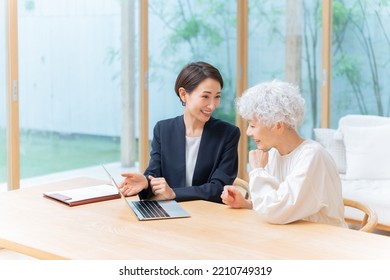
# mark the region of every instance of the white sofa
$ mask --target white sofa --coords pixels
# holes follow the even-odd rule
[[[377,229],[390,231],[390,118],[377,116],[363,115],[347,115],[339,120],[339,125],[338,129],[332,129],[318,128],[314,129],[315,140],[321,143],[328,151],[334,159],[342,180],[342,187],[343,197],[363,203],[373,209],[378,214],[378,222]],[[354,209],[346,208],[345,217],[357,221],[362,220],[364,215]]]

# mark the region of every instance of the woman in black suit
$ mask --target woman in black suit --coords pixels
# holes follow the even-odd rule
[[[189,64],[182,69],[176,80],[175,91],[185,109],[183,115],[160,121],[155,125],[149,164],[144,173],[123,173],[124,179],[120,186],[122,193],[127,196],[138,194],[143,200],[155,195],[160,199],[183,201],[201,199],[221,203],[221,195],[224,186],[232,184],[237,175],[238,163],[238,155],[237,150],[240,132],[236,126],[210,116],[220,103],[221,93],[223,86],[223,80],[219,70],[206,62],[195,62]]]

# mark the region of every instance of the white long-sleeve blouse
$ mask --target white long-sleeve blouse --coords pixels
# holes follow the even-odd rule
[[[344,218],[344,207],[342,197],[341,181],[334,162],[326,150],[318,143],[312,140],[307,139],[293,151],[287,155],[281,156],[275,148],[270,151],[267,167],[255,169],[250,172],[250,183],[249,181],[253,209],[261,215],[266,220],[271,223],[280,224],[284,224],[299,220],[304,220],[334,225],[343,227],[347,227]]]

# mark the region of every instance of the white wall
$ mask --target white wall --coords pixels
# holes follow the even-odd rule
[[[120,42],[120,5],[115,1],[104,0],[96,1],[89,0],[81,1],[42,1],[35,1],[34,9],[29,11],[24,6],[19,7],[19,51],[20,107],[20,127],[26,129],[56,131],[66,133],[79,133],[103,135],[120,135],[120,78],[115,76],[120,72],[120,63],[118,59],[109,64],[109,50],[119,50]]]

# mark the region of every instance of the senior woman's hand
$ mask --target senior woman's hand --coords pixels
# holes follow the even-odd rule
[[[257,149],[255,150],[251,150],[249,153],[249,162],[251,169],[251,170],[259,168],[264,168],[268,163],[268,151],[265,151]]]
[[[252,209],[252,202],[248,200],[245,199],[242,194],[235,186],[229,185],[225,185],[223,191],[221,195],[222,202],[227,205],[228,205],[233,208],[241,208]]]

